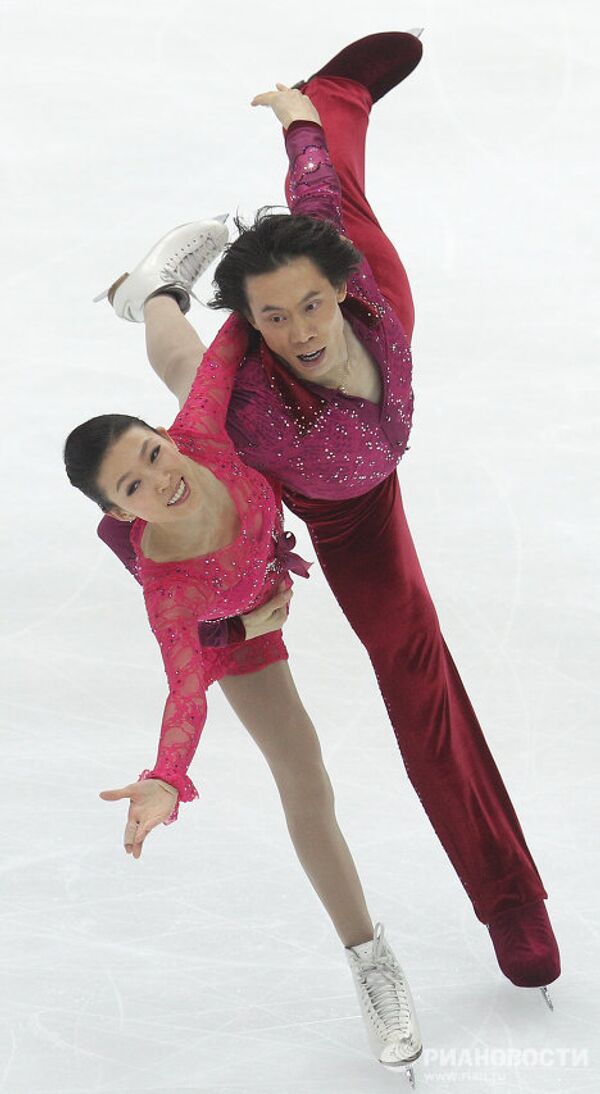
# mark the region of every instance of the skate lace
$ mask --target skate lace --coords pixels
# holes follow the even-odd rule
[[[411,1010],[406,990],[405,982],[401,971],[391,958],[382,957],[371,961],[361,962],[359,975],[362,984],[378,1016],[384,1024],[387,1031],[398,1031],[405,1037],[411,1037],[410,1021],[411,1017]]]
[[[195,240],[189,245],[192,249],[182,248],[166,262],[160,273],[161,279],[170,283],[174,277],[183,283],[187,288],[191,288],[194,282],[217,254],[217,247],[213,241],[207,239],[201,242]]]

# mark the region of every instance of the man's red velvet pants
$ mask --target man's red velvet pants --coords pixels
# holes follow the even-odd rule
[[[290,510],[306,521],[320,565],[342,610],[369,654],[409,777],[482,923],[502,910],[547,897],[510,800],[452,658],[446,646],[404,514],[397,473],[359,498],[334,502],[283,494]],[[346,233],[368,259],[381,290],[399,316],[410,339],[414,315],[408,279],[396,251],[380,227],[364,195],[365,142],[371,103],[369,91],[351,80],[315,78],[303,89],[318,109],[343,192],[343,212]]]

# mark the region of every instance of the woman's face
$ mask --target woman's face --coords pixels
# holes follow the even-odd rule
[[[343,317],[339,305],[346,295],[346,285],[336,290],[309,257],[299,257],[270,273],[246,277],[245,288],[250,310],[249,320],[261,334],[272,351],[297,377],[327,386],[328,380],[333,374],[339,377],[340,365],[347,360],[347,350],[344,336]]]
[[[157,433],[133,424],[107,451],[101,463],[96,483],[112,503],[111,515],[123,521],[138,517],[150,523],[166,524],[190,515],[190,510],[200,501],[197,483],[193,481],[193,466],[180,452],[165,430],[161,428]]]

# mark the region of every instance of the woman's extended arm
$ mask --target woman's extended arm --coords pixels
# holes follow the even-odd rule
[[[130,804],[124,836],[125,850],[136,858],[140,857],[145,837],[160,823],[168,824],[177,819],[180,800],[191,801],[199,795],[186,772],[195,753],[206,718],[206,694],[201,647],[198,640],[197,617],[203,613],[199,589],[173,584],[168,587],[156,584],[150,589],[144,589],[150,623],[160,645],[169,686],[169,694],[165,705],[156,762],[152,770],[143,770],[137,782],[121,788],[101,792],[100,797],[109,802],[129,798]]]
[[[206,718],[207,709],[204,667],[198,635],[197,623],[204,613],[200,594],[194,583],[184,579],[165,588],[157,582],[151,589],[144,590],[150,624],[160,646],[169,688],[163,716],[157,758],[153,769],[142,772],[140,779],[162,779],[177,790],[180,801],[191,801],[199,795],[187,773],[188,768],[195,753]],[[169,820],[177,819],[178,802]]]

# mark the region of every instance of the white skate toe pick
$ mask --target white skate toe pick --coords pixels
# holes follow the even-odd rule
[[[145,302],[159,289],[168,287],[179,288],[191,296],[194,283],[224,249],[229,237],[225,221],[228,215],[222,215],[211,220],[189,223],[177,227],[160,239],[130,274],[124,275],[108,289],[95,298],[94,302],[105,299],[113,289],[112,305],[116,314],[130,322],[144,322],[143,310]]]
[[[346,947],[345,952],[352,972],[364,1022],[371,1047],[380,1062],[388,1068],[406,1068],[410,1082],[414,1086],[414,1076],[410,1065],[422,1054],[422,1042],[414,1005],[406,977],[390,946],[384,938],[384,926],[377,922],[373,940],[354,947]]]

